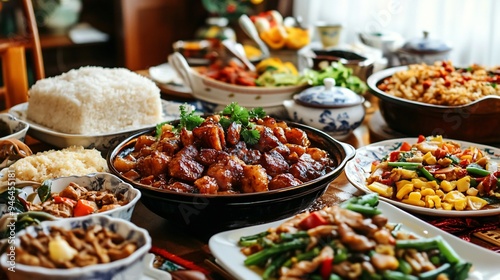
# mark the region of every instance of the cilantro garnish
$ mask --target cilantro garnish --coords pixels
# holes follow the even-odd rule
[[[181,105],[180,106],[180,122],[178,127],[176,128],[180,130],[185,127],[187,130],[191,130],[202,124],[204,120],[204,118],[198,115],[196,115],[194,110],[190,110],[189,113],[187,109],[187,104],[183,104]]]
[[[257,144],[260,138],[260,134],[257,130],[253,129],[253,130],[246,129],[241,132],[241,136],[242,136],[245,143],[252,145]]]
[[[165,124],[169,124],[171,122],[166,121],[168,122],[163,122],[156,125],[155,134],[156,132],[156,137],[159,138],[161,136],[163,127]]]
[[[183,104],[179,106],[180,110],[180,120],[178,125],[171,130],[178,133],[182,128],[186,128],[187,130],[191,130],[200,125],[202,124],[204,120],[205,119],[200,116],[195,114],[195,110],[189,110],[188,112],[188,104]],[[165,124],[169,124],[172,122],[168,121],[165,121],[167,122],[163,122],[156,125],[156,138],[160,137],[162,133],[163,127]]]
[[[260,133],[254,127],[253,123],[250,122],[251,119],[256,118],[262,118],[266,116],[266,112],[261,107],[249,110],[239,105],[235,101],[225,107],[221,113],[223,116],[227,116],[227,118],[221,118],[219,122],[223,128],[227,129],[232,122],[235,122],[242,125],[241,135],[246,143],[251,145],[255,144],[259,141],[260,137]]]

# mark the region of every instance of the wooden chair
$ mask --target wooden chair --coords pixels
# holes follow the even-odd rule
[[[31,51],[33,58],[33,67],[35,80],[43,79],[45,75],[43,60],[40,42],[33,6],[31,0],[14,0],[22,4],[22,10],[26,25],[26,30],[25,34],[20,34],[13,37],[4,38],[0,38],[0,58],[2,63],[3,83],[3,88],[0,88],[0,94],[4,96],[5,104],[6,109],[18,104],[23,103],[28,101],[28,92],[29,86],[26,55],[26,50]]]

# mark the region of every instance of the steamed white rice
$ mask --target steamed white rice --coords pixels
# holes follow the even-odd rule
[[[92,66],[85,66],[57,76],[40,80],[35,83],[29,91],[29,100],[27,114],[29,120],[59,132],[86,135],[109,133],[156,124],[162,121],[162,111],[161,106],[160,91],[154,82],[149,79],[124,68],[107,68]]]

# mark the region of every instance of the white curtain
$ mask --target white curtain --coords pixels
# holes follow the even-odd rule
[[[294,0],[294,15],[302,17],[305,23],[313,29],[315,22],[321,21],[342,23],[343,28],[340,42],[347,44],[359,42],[358,32],[389,31],[399,32],[406,40],[422,38],[423,31],[428,31],[430,39],[438,39],[448,43],[453,47],[450,58],[455,65],[465,66],[475,63],[487,66],[500,66],[500,1],[494,0],[359,0]],[[312,39],[317,41],[317,35]]]

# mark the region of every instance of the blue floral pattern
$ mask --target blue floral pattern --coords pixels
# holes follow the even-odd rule
[[[99,190],[108,190],[115,194],[124,194],[125,199],[129,201],[127,204],[117,208],[103,212],[92,214],[93,215],[104,215],[112,217],[119,218],[126,220],[130,220],[134,209],[141,196],[140,191],[124,181],[112,174],[106,173],[95,173],[84,176],[76,176],[62,177],[46,181],[45,183],[50,184],[52,193],[57,193],[61,191],[72,182],[94,191]],[[19,195],[25,199],[29,196],[35,193],[34,189],[30,186],[22,189]],[[2,215],[7,213],[7,205],[3,203],[0,206],[0,210]],[[37,203],[40,201],[37,195],[32,202]],[[64,218],[67,219],[74,219],[72,218]]]
[[[381,160],[391,152],[399,149],[404,142],[413,143],[417,142],[417,138],[399,138],[401,139],[388,140],[365,146],[356,150],[356,154],[353,160],[349,161],[344,169],[347,179],[357,188],[366,193],[371,193],[366,184],[366,179],[370,174],[372,161]],[[496,215],[500,214],[500,208],[472,211],[451,211],[414,206],[393,200],[381,196],[380,199],[412,212],[429,215],[442,216],[483,216]],[[475,146],[486,154],[494,161],[500,163],[500,149],[494,147],[458,140],[452,140],[458,143],[463,147]]]
[[[68,230],[78,228],[86,229],[93,225],[100,225],[105,228],[109,229],[127,239],[134,242],[138,245],[138,249],[133,253],[129,257],[108,263],[68,269],[53,269],[20,264],[16,264],[16,270],[12,276],[16,276],[16,279],[100,279],[104,280],[119,279],[127,279],[134,280],[141,279],[144,267],[143,260],[151,247],[151,237],[147,231],[138,227],[131,222],[106,216],[89,216],[81,218],[52,221],[43,222],[40,226],[31,226],[19,232],[16,236],[14,246],[20,246],[20,235],[29,234],[36,237],[40,232],[48,233],[52,226],[60,227]],[[7,262],[6,254],[3,254],[1,260],[2,265]]]

